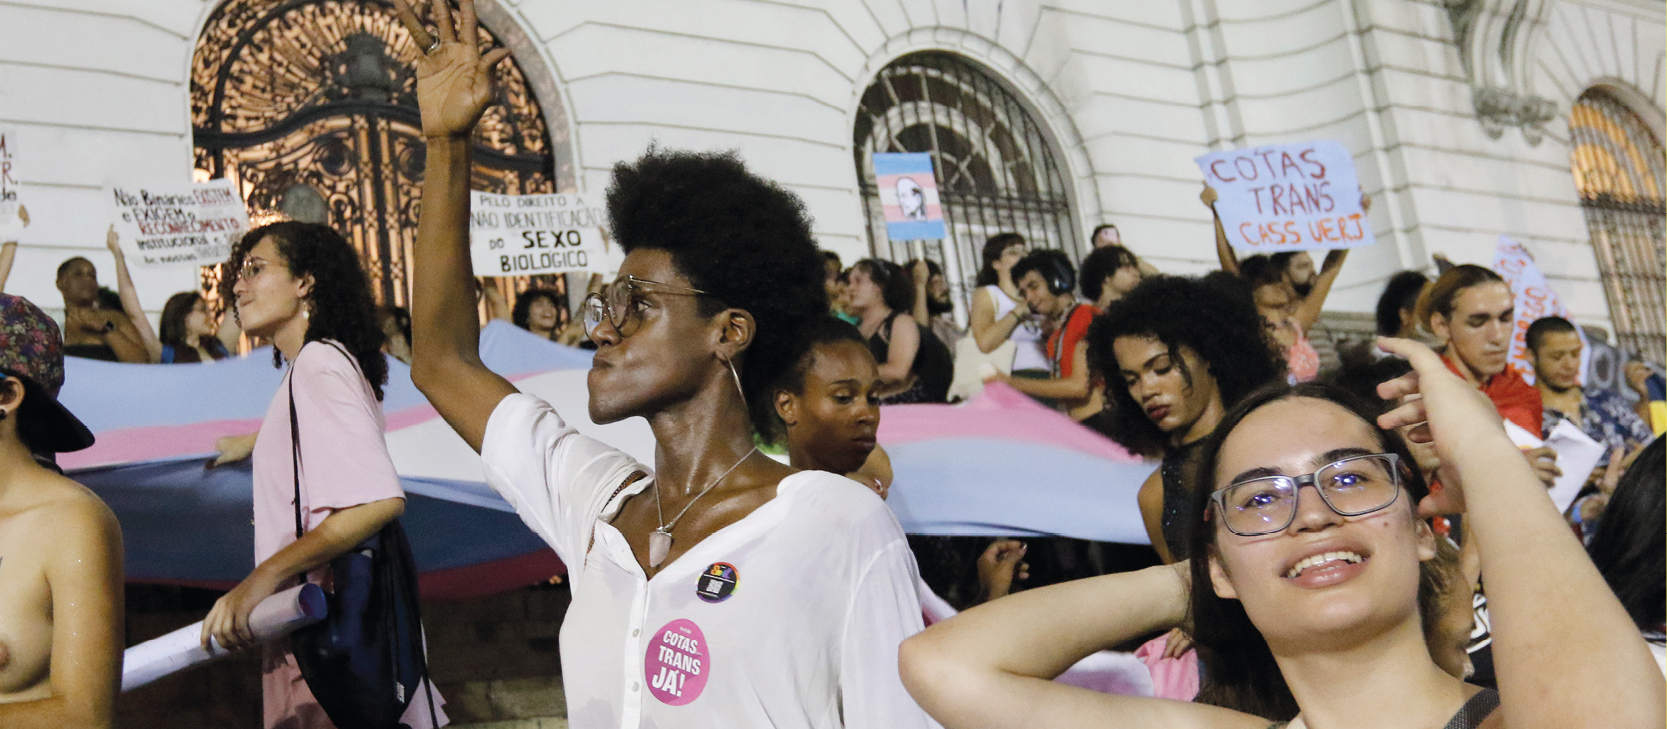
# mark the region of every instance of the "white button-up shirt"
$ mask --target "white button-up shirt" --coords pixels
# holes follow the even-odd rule
[[[652,487],[652,475],[618,491],[632,473],[651,471],[626,454],[569,428],[545,401],[524,393],[506,397],[491,414],[481,448],[487,480],[569,567],[573,599],[561,629],[560,643],[570,724],[576,729],[797,727],[906,728],[935,726],[903,689],[897,667],[898,644],[923,628],[914,562],[899,524],[877,495],[853,481],[826,472],[802,471],[781,481],[775,497],[739,521],[713,533],[648,580],[622,533],[609,524],[626,498]]]

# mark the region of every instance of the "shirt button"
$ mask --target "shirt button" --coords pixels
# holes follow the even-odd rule
[[[640,686],[640,684],[639,683],[634,681],[632,685],[632,691],[638,691]]]
[[[637,637],[640,633],[640,629],[633,629],[632,634],[631,632],[632,637]]]

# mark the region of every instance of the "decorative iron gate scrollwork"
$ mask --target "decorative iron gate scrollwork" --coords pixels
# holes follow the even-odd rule
[[[410,248],[415,237],[426,151],[416,99],[415,61],[420,52],[386,0],[229,0],[216,9],[206,24],[193,59],[191,90],[196,175],[205,179],[228,177],[236,181],[250,209],[252,225],[286,218],[330,224],[357,247],[380,303],[408,305]],[[472,188],[499,194],[555,193],[554,157],[546,124],[522,72],[512,58],[499,63],[498,96],[475,131]],[[507,295],[526,288],[530,279],[496,279]],[[212,297],[221,273],[214,267],[204,269],[204,289]],[[566,291],[561,276],[538,277],[540,285]],[[481,28],[483,44],[499,44],[487,28]]]
[[[1663,299],[1667,281],[1667,231],[1664,226],[1667,161],[1663,147],[1632,110],[1604,90],[1592,89],[1583,94],[1570,111],[1571,167],[1580,195],[1618,343],[1633,353],[1659,366],[1667,363],[1667,299]]]
[[[1066,177],[1046,136],[1017,98],[987,73],[959,55],[928,50],[903,56],[883,68],[862,96],[854,127],[855,162],[865,209],[871,252],[901,263],[913,257],[907,241],[888,241],[871,154],[877,152],[923,152],[932,154],[949,238],[925,244],[927,255],[941,262],[958,310],[963,319],[984,240],[1000,232],[1018,232],[1035,248],[1063,249],[1075,260],[1083,254],[1070,208]]]

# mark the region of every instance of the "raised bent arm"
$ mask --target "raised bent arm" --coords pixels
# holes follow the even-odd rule
[[[147,318],[143,310],[122,251],[119,244],[119,237],[112,223],[107,231],[107,246],[113,255],[118,285],[118,291],[124,312],[132,323],[139,340],[143,345],[151,363],[161,362],[162,344]]]
[[[1022,304],[1012,312],[999,318],[995,316],[995,305],[989,293],[981,288],[974,293],[970,315],[969,328],[980,350],[986,354],[992,352],[1008,339],[1019,324],[1023,315],[1017,312],[1024,308]]]
[[[499,49],[480,55],[473,0],[463,0],[460,7],[461,23],[454,27],[448,6],[441,0],[432,4],[438,34],[427,31],[405,0],[395,0],[401,16],[422,48],[438,39],[439,47],[418,59],[418,96],[427,148],[422,207],[414,249],[412,380],[446,421],[478,452],[491,414],[503,398],[517,391],[508,381],[485,367],[479,357],[479,329],[468,245],[469,191],[472,131],[491,98],[491,67],[507,55],[507,50]]]
[[[1310,292],[1294,310],[1292,317],[1305,335],[1320,318],[1325,301],[1338,276],[1349,251],[1345,249],[1328,251],[1321,269]]]
[[[1221,270],[1236,276],[1239,272],[1239,264],[1236,254],[1231,247],[1222,221],[1214,206],[1219,194],[1211,187],[1206,184],[1200,195],[1201,201],[1211,210],[1214,228],[1216,247]]]
[[[1515,445],[1510,442],[1490,401],[1456,375],[1426,346],[1409,340],[1380,339],[1381,347],[1411,362],[1416,373],[1379,385],[1379,395],[1392,400],[1415,394],[1422,396],[1379,418],[1383,428],[1427,422],[1443,466],[1443,495],[1425,500],[1424,512],[1465,509],[1467,535],[1476,541],[1489,599],[1493,652],[1504,724],[1515,729],[1538,727],[1661,727],[1667,719],[1667,683],[1633,622],[1588,557]]]
[[[103,504],[90,497],[84,502],[66,508],[56,555],[47,562],[46,575],[51,591],[53,629],[50,665],[51,696],[45,699],[0,705],[0,725],[9,729],[107,729],[113,725],[116,694],[119,690],[124,639],[123,578],[123,549],[120,528],[115,518]]]
[[[974,607],[904,642],[899,655],[904,685],[924,709],[950,729],[994,729],[998,727],[1235,727],[1265,729],[1268,721],[1216,707],[1168,700],[1102,694],[1051,681],[1085,656],[1127,640],[1182,624],[1187,609],[1186,562],[1074,581],[1021,592]]]

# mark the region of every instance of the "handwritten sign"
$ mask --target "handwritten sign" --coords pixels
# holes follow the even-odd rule
[[[113,222],[120,237],[124,252],[129,261],[148,267],[194,267],[218,264],[226,261],[232,247],[248,229],[248,217],[244,202],[231,179],[219,179],[205,182],[140,186],[109,186],[105,188],[106,199],[113,203]]]
[[[498,277],[585,271],[605,273],[618,266],[618,258],[603,241],[602,228],[607,219],[605,211],[586,196],[561,194],[535,195],[504,195],[472,191],[471,223],[471,260],[474,273],[479,276]]]
[[[1351,156],[1341,144],[1330,140],[1297,144],[1265,146],[1212,153],[1194,159],[1208,183],[1219,195],[1215,205],[1232,247],[1247,253],[1275,253],[1285,251],[1350,248],[1370,245],[1376,242],[1360,202],[1359,185]]]
[[[0,235],[15,234],[22,230],[23,224],[19,212],[20,203],[18,173],[18,142],[16,132],[0,126]]]
[[[931,155],[926,153],[876,153],[872,155],[877,184],[887,226],[887,238],[895,241],[943,239],[947,236],[937,189]]]
[[[1491,268],[1509,283],[1515,299],[1513,331],[1508,362],[1532,385],[1536,379],[1532,357],[1526,346],[1526,330],[1535,321],[1546,316],[1556,316],[1572,320],[1569,311],[1549,285],[1543,273],[1524,246],[1508,236],[1500,236]],[[1583,331],[1577,325],[1576,332],[1582,343],[1580,370],[1580,381],[1587,384],[1592,348]]]

